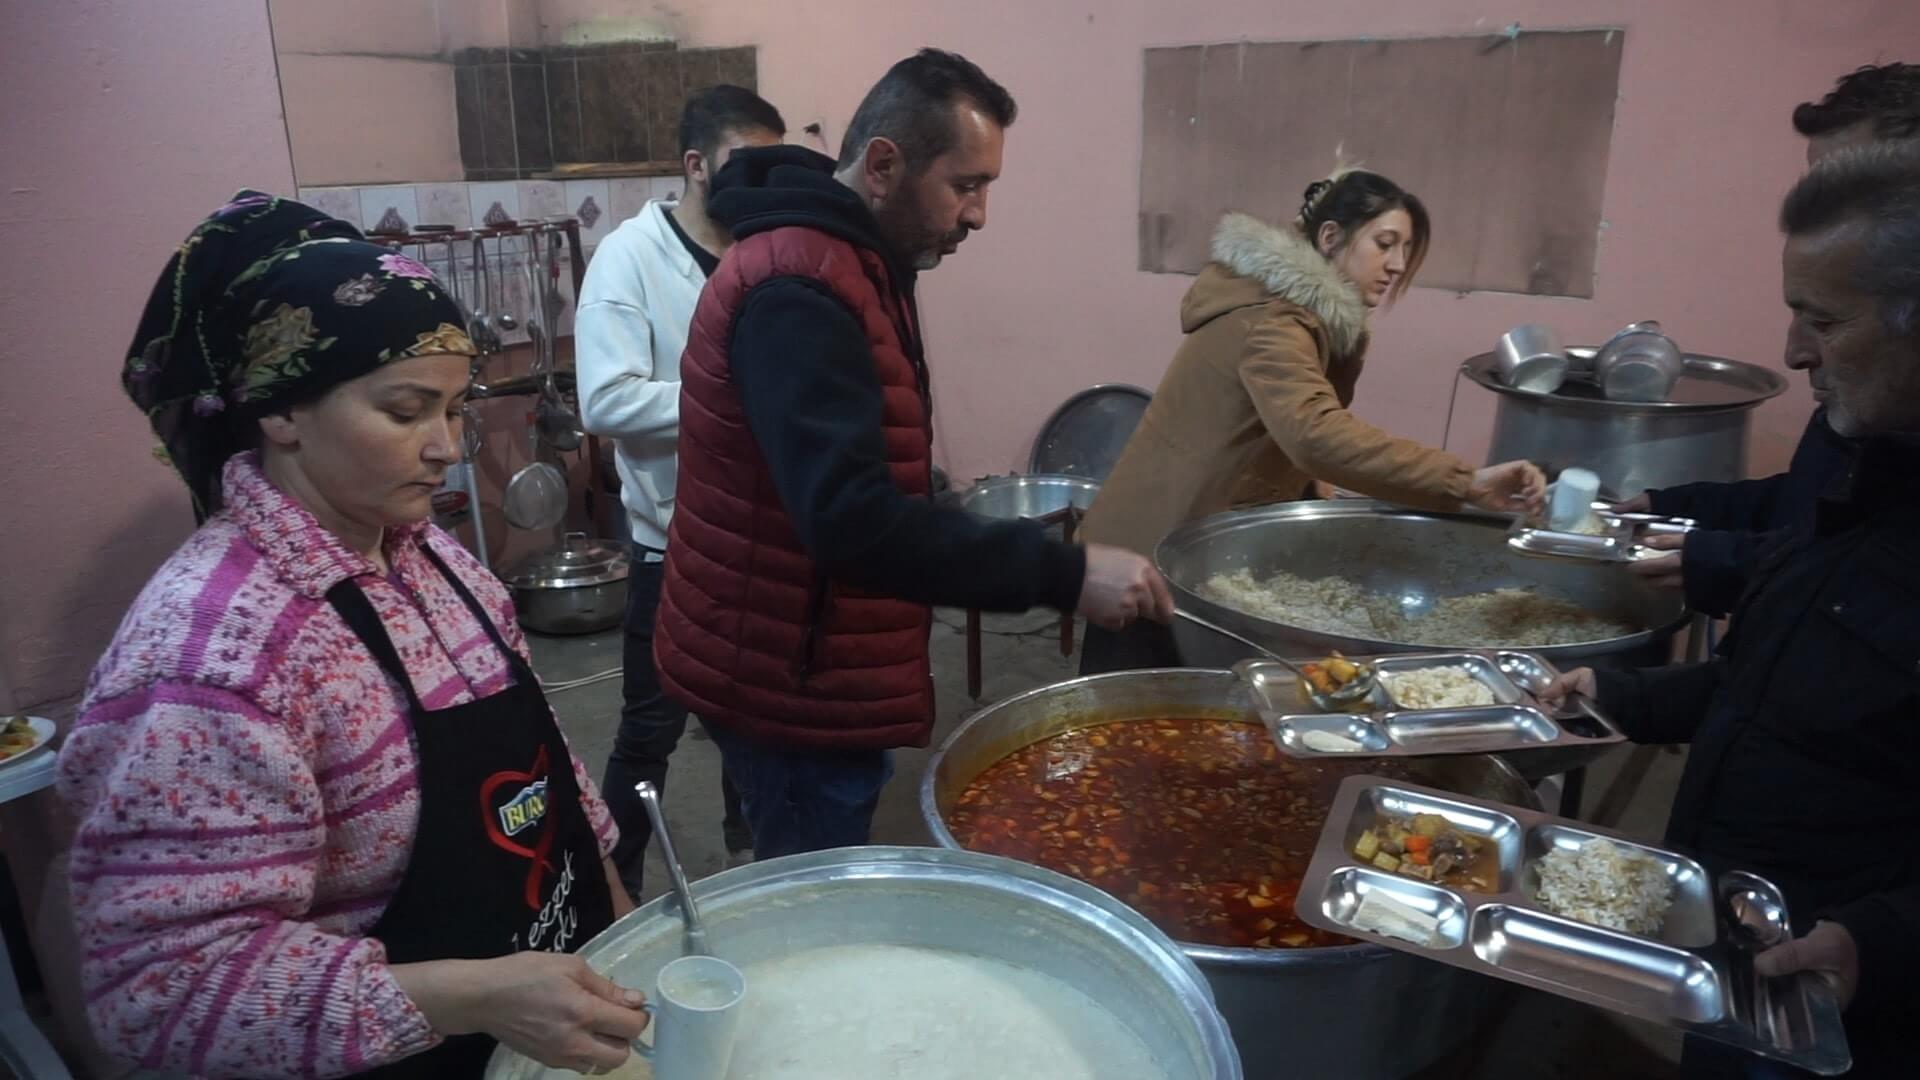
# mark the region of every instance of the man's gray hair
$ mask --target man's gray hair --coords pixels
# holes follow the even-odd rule
[[[1856,269],[1856,286],[1878,299],[1881,314],[1891,332],[1903,336],[1920,336],[1920,144],[1888,142],[1841,150],[1821,160],[1788,192],[1780,212],[1780,228],[1790,236],[1802,235],[1856,220],[1866,225],[1865,245]]]

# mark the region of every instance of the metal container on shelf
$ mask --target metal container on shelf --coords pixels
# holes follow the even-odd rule
[[[713,952],[752,971],[752,965],[811,948],[875,944],[921,946],[969,953],[1046,974],[1084,993],[1139,1037],[1174,1080],[1239,1080],[1244,1075],[1225,1023],[1198,968],[1176,945],[1137,913],[1101,891],[1050,871],[1007,859],[956,850],[873,846],[845,848],[777,858],[721,872],[692,885]],[[580,953],[595,969],[623,985],[653,990],[659,969],[684,952],[683,925],[669,893],[638,908],[585,945]],[[540,1080],[574,1075],[547,1069],[503,1047],[486,1067],[487,1080]]]
[[[1248,1077],[1405,1077],[1438,1060],[1472,1036],[1505,1000],[1482,980],[1375,945],[1362,944],[1292,949],[1237,948],[1182,944],[1187,955],[1199,965],[1232,1032]],[[1259,723],[1244,684],[1229,670],[1168,669],[1113,673],[1077,679],[1024,693],[981,711],[949,736],[928,763],[920,789],[922,817],[938,845],[959,848],[945,821],[959,795],[983,771],[1013,751],[1065,731],[1102,724],[1177,717]],[[1538,797],[1507,764],[1490,756],[1462,755],[1415,760],[1423,784],[1535,808]]]
[[[1467,379],[1499,395],[1489,461],[1530,459],[1553,474],[1566,467],[1583,466],[1599,474],[1604,498],[1627,498],[1646,490],[1697,481],[1735,481],[1745,478],[1751,410],[1786,390],[1784,375],[1752,364],[1705,355],[1685,354],[1682,371],[1663,401],[1610,400],[1593,381],[1570,379],[1553,393],[1536,393],[1505,384],[1499,375],[1499,355],[1487,352],[1466,361],[1461,371]],[[1576,366],[1594,363],[1595,348],[1567,349]]]

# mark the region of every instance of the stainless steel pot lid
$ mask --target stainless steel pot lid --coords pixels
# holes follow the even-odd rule
[[[503,578],[512,588],[567,588],[599,585],[626,579],[629,573],[630,559],[625,551],[614,543],[588,538],[584,533],[569,533],[561,544],[529,556]]]
[[[1471,381],[1498,394],[1551,406],[1587,411],[1668,413],[1729,411],[1750,408],[1781,394],[1788,386],[1786,377],[1777,371],[1744,362],[1700,354],[1685,354],[1683,371],[1666,400],[1653,402],[1609,401],[1591,380],[1570,380],[1553,394],[1534,393],[1509,386],[1498,377],[1496,353],[1483,353],[1465,361],[1460,371]],[[1571,347],[1566,351],[1577,367],[1591,361],[1597,350],[1590,347]]]
[[[1127,384],[1100,384],[1075,394],[1057,408],[1042,426],[1030,455],[1029,473],[1076,475],[1104,483],[1152,399],[1149,391]]]

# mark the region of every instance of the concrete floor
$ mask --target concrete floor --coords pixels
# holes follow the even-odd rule
[[[1673,1076],[1679,1041],[1673,1033],[1533,991],[1515,991],[1504,1019],[1477,1044],[1477,1053],[1434,1070],[1433,1076],[1523,1080]],[[729,860],[721,835],[722,807],[717,749],[692,724],[674,757],[665,806],[690,877],[700,877],[725,869]],[[983,645],[983,704],[1076,675],[1078,659],[1060,656],[1056,619],[990,617]],[[615,678],[551,695],[567,737],[595,777],[600,777],[618,721],[621,683]],[[932,655],[939,704],[934,746],[979,707],[966,695],[963,622],[958,612],[941,612],[934,629]],[[896,752],[896,777],[883,795],[872,832],[875,844],[924,844],[930,842],[917,806],[919,781],[929,750],[907,749]],[[585,638],[533,638],[534,663],[544,681],[555,683],[619,668],[621,638],[616,631]],[[1641,785],[1612,826],[1634,836],[1658,841],[1684,757],[1663,751],[1652,758]],[[1622,750],[1590,770],[1584,806],[1589,814],[1599,805],[1629,754]],[[646,894],[649,899],[667,888],[656,848],[650,850]]]

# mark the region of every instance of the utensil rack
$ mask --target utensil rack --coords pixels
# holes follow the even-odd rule
[[[527,246],[554,235],[563,236],[570,267],[575,308],[583,286],[586,261],[578,220],[568,215],[519,221],[505,220],[468,228],[423,223],[404,233],[367,233],[368,239],[409,255],[429,268],[462,305],[463,314],[472,315],[472,299],[480,296],[486,281],[500,282],[503,295],[514,280],[513,261],[525,259]],[[472,363],[475,400],[539,395],[539,380],[521,374],[490,383],[482,380],[489,363],[512,347],[528,344],[523,335],[520,340],[496,349],[492,341],[474,340],[480,351]],[[587,433],[582,446],[589,474],[585,502],[589,521],[593,521],[594,500],[603,491],[602,458],[597,437]],[[556,381],[569,390],[577,382],[574,369],[556,371]],[[473,256],[476,238],[484,257],[478,265]]]

